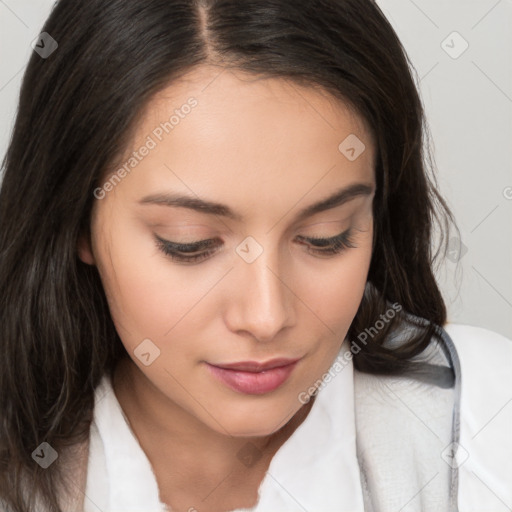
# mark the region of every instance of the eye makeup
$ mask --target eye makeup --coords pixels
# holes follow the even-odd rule
[[[155,234],[154,237],[157,248],[172,260],[184,263],[196,263],[205,260],[215,253],[218,247],[222,246],[222,241],[219,239],[207,239],[184,244],[164,239]],[[349,229],[333,237],[327,238],[318,238],[298,236],[297,239],[301,245],[306,245],[309,253],[319,256],[333,256],[339,254],[348,249],[357,247],[352,238],[352,228]]]

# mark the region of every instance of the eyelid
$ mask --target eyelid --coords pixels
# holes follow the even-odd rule
[[[155,236],[159,242],[164,243],[177,251],[190,252],[198,250],[207,249],[214,245],[218,239],[213,238],[211,239],[205,239],[184,243],[176,242],[166,239],[164,239],[155,234]],[[351,227],[343,232],[331,237],[308,237],[301,235],[297,235],[297,239],[313,242],[325,244],[333,242],[338,239],[348,236]]]
[[[313,245],[317,248],[328,247],[334,244],[341,243],[349,247],[356,247],[352,242],[353,228],[351,227],[339,234],[332,237],[305,237],[301,235],[296,237],[307,242]]]
[[[181,254],[182,258],[197,259],[207,256],[212,253],[220,240],[216,239],[208,239],[191,242],[185,244],[163,239],[155,233],[155,240],[160,249],[167,254],[174,253],[177,255]],[[297,238],[301,241],[303,241],[312,246],[312,250],[320,253],[339,252],[340,248],[353,248],[358,247],[353,244],[352,235],[353,235],[352,226],[341,233],[332,237],[306,237],[299,234]]]
[[[307,237],[300,235],[297,236],[298,239],[306,241],[312,243],[310,242],[315,243],[319,246],[328,245],[332,243],[341,238],[345,237],[347,234],[348,230],[344,232],[339,234],[332,237]]]
[[[159,249],[171,259],[180,264],[198,264],[208,259],[212,255],[216,253],[215,249],[205,250],[201,251],[200,248],[210,247],[218,241],[215,239],[208,239],[186,244],[182,244],[162,239],[158,235],[154,234],[156,243]],[[353,233],[352,226],[342,233],[334,237],[326,238],[315,238],[299,236],[299,239],[304,240],[308,242],[307,247],[308,252],[318,257],[332,257],[342,253],[348,249],[358,247],[354,243],[352,237]]]
[[[166,239],[162,239],[162,238],[155,234],[155,236],[158,242],[167,246],[178,252],[195,252],[211,248],[213,246],[216,244],[216,239],[206,239],[193,242],[185,243],[174,242]]]

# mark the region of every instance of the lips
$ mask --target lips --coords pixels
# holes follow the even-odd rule
[[[212,364],[212,366],[229,370],[235,370],[247,372],[260,372],[292,364],[298,361],[299,359],[277,358],[266,362],[248,361],[224,364]]]
[[[243,394],[254,395],[261,395],[275,390],[281,386],[289,377],[297,365],[299,359],[288,359],[280,358],[265,362],[248,361],[218,365],[214,365],[205,363],[212,376],[233,390]]]

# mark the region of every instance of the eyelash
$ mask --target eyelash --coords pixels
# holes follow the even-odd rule
[[[189,262],[193,263],[202,261],[208,258],[214,252],[214,248],[197,254],[188,255],[185,253],[195,253],[203,249],[207,249],[213,246],[217,245],[215,239],[209,239],[187,244],[182,244],[163,239],[155,234],[155,241],[158,249],[173,260],[186,263]],[[339,254],[350,248],[356,248],[352,238],[352,229],[348,230],[334,237],[328,238],[316,238],[304,237],[299,235],[298,239],[318,248],[307,247],[310,253],[332,256]]]

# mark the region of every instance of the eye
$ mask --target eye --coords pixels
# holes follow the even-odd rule
[[[330,255],[335,255],[349,248],[354,248],[358,247],[353,242],[351,229],[349,229],[344,232],[334,237],[328,238],[312,238],[300,236],[296,237],[300,240],[304,240],[309,246],[309,251],[317,254]]]
[[[157,235],[154,235],[156,244],[158,249],[175,261],[186,263],[194,263],[202,261],[206,259],[215,252],[216,248],[221,245],[222,241],[218,239],[208,239],[186,244],[179,243],[163,239]],[[334,237],[328,238],[315,238],[300,236],[297,237],[301,244],[308,245],[308,251],[314,254],[332,256],[340,253],[349,248],[353,248],[357,247],[352,240],[352,231],[349,229],[344,232]]]
[[[216,245],[219,245],[216,239],[208,239],[186,244],[183,244],[162,239],[157,235],[155,235],[155,239],[157,246],[161,251],[172,259],[181,262],[196,262],[201,261],[209,257],[214,251]]]

